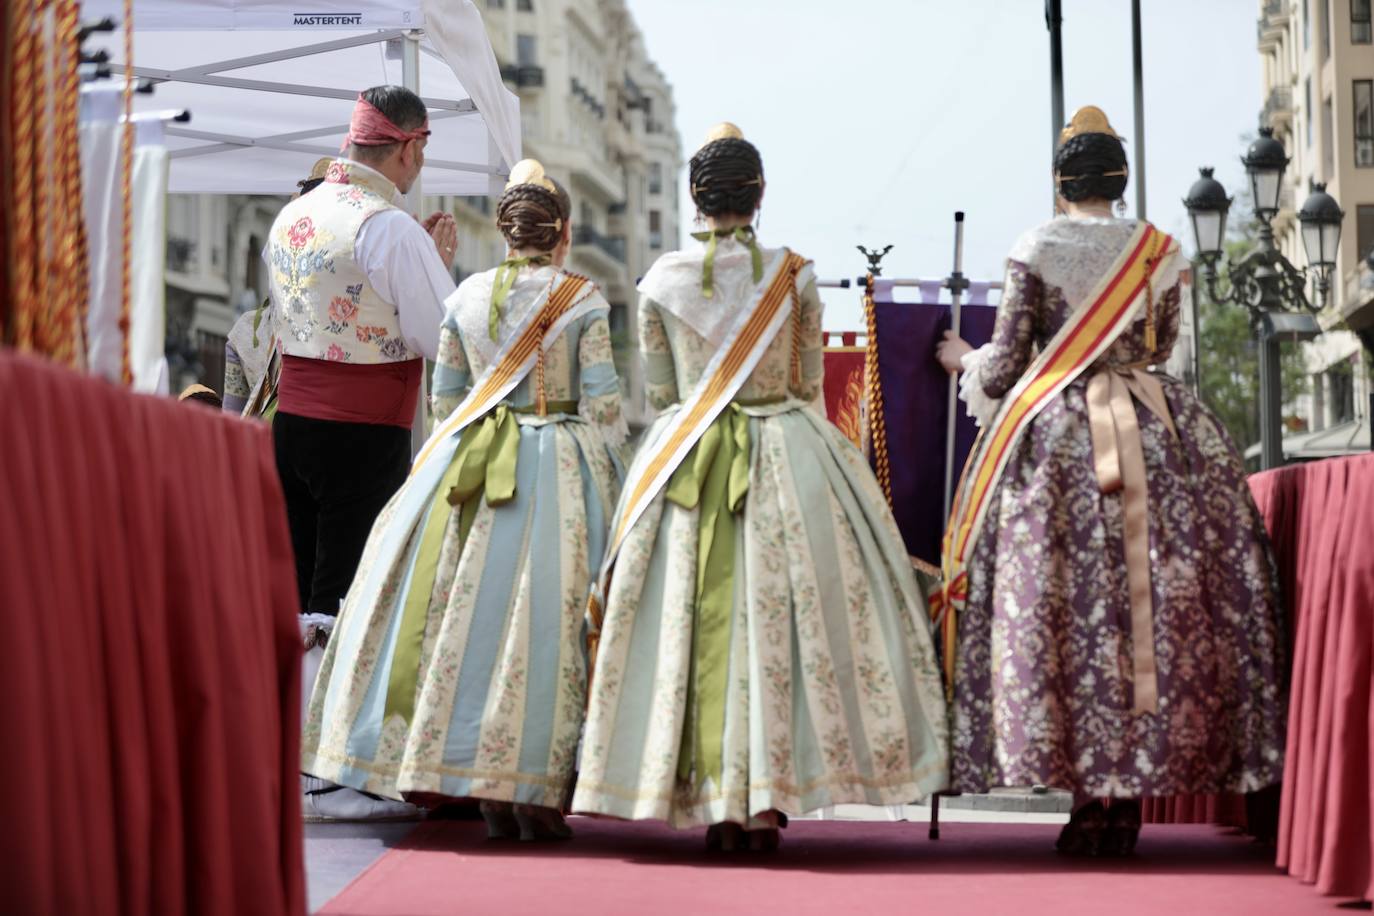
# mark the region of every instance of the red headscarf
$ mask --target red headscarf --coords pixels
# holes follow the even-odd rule
[[[360,93],[351,118],[349,131],[341,147],[341,152],[346,151],[349,145],[368,146],[378,146],[428,137],[431,132],[426,125],[409,131],[401,129],[382,112],[363,98]]]

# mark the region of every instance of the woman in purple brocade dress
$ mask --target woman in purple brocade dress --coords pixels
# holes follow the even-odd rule
[[[1145,368],[1166,360],[1177,336],[1183,260],[1175,248],[1162,262],[1150,303],[1103,354],[1025,425],[991,494],[986,520],[968,554],[968,602],[959,619],[952,738],[952,788],[977,793],[999,785],[1047,785],[1073,791],[1076,808],[1057,845],[1068,854],[1128,854],[1136,845],[1142,796],[1254,791],[1280,781],[1284,746],[1283,633],[1277,575],[1240,456],[1219,421],[1182,382]],[[1126,158],[1121,142],[1101,118],[1084,130],[1080,112],[1062,140],[1054,164],[1064,215],[1024,234],[1012,252],[993,340],[976,351],[951,334],[936,355],[949,371],[964,370],[960,389],[971,415],[987,426],[1040,349],[1073,317],[1120,258],[1138,223],[1112,217],[1111,206],[1126,186]],[[1130,382],[1126,411],[1134,410],[1146,482],[1134,491],[1145,499],[1149,530],[1136,535],[1138,570],[1137,615],[1143,603],[1155,670],[1145,709],[1139,659],[1150,647],[1134,645],[1124,490],[1102,483],[1092,425],[1104,416],[1090,408],[1092,378],[1110,372]],[[1162,393],[1165,405],[1136,393],[1147,388]],[[1149,319],[1158,335],[1152,349],[1145,325]],[[1116,421],[1122,456],[1130,445]]]

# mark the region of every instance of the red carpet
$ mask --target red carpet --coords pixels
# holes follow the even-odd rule
[[[1168,916],[1339,913],[1336,902],[1275,869],[1272,850],[1213,826],[1147,826],[1137,856],[1129,860],[1070,860],[1052,853],[1056,825],[942,824],[942,840],[928,841],[923,824],[796,821],[784,834],[784,846],[775,856],[709,854],[704,848],[704,831],[675,832],[657,823],[622,823],[575,819],[576,840],[554,846],[485,841],[480,823],[440,822],[422,825],[402,846],[388,853],[321,911],[338,916],[378,916],[465,913],[509,916],[594,913],[598,916],[705,913],[762,915],[855,913],[1010,914],[1017,916]]]

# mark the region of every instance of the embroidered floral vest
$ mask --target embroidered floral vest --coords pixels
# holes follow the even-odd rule
[[[364,223],[374,215],[395,208],[396,188],[388,179],[371,169],[347,160],[338,160],[330,166],[325,181],[312,191],[287,205],[276,218],[270,234],[269,258],[276,309],[276,329],[283,355],[364,364],[400,362],[420,358],[402,338],[397,308],[378,296],[355,258],[354,245]]]

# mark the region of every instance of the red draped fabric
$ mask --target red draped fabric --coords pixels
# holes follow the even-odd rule
[[[1146,823],[1203,824],[1211,823],[1242,827],[1247,824],[1245,800],[1243,796],[1229,794],[1213,795],[1189,795],[1143,799],[1142,818]]]
[[[1,910],[14,913],[231,914],[300,914],[305,906],[298,777],[300,644],[296,620],[293,560],[267,429],[203,407],[141,396],[46,363],[0,350],[0,477],[5,507],[0,516],[0,732],[10,749],[0,760]]]
[[[1285,468],[1255,476],[1253,486],[1268,523],[1295,623],[1287,749],[1278,838],[1278,865],[1326,894],[1369,899],[1374,896],[1374,814],[1372,810],[1371,765],[1374,761],[1374,592],[1374,454]]]

